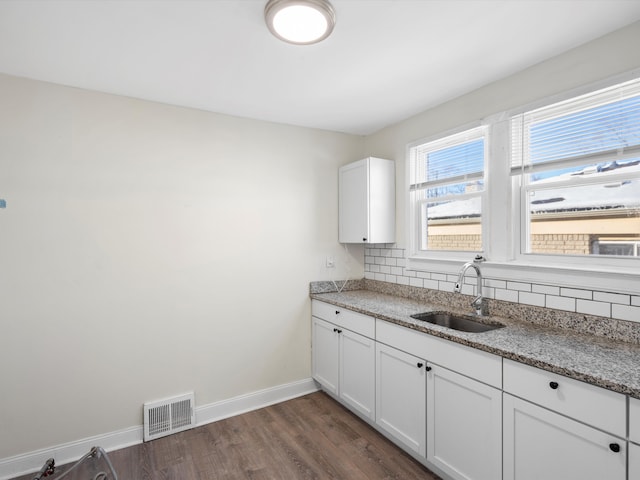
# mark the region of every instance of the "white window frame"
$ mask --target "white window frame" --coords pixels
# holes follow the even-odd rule
[[[488,126],[478,122],[451,131],[415,142],[407,146],[407,187],[408,223],[410,227],[409,243],[411,248],[409,258],[425,260],[438,260],[455,259],[460,261],[484,252],[486,238],[485,234],[487,221],[486,209],[487,195],[487,163],[489,148]],[[480,195],[482,207],[481,215],[482,247],[479,251],[431,250],[421,250],[420,210],[411,197],[411,169],[420,148],[426,144],[442,141],[442,149],[465,141],[480,138],[484,140],[484,152],[483,179],[485,187]]]
[[[570,288],[637,294],[640,290],[640,258],[628,257],[616,258],[612,257],[526,254],[521,254],[522,236],[521,222],[522,214],[522,199],[517,178],[510,176],[511,160],[511,143],[510,120],[512,116],[569,99],[640,77],[640,69],[602,81],[588,85],[507,111],[499,113],[485,119],[407,145],[406,156],[406,193],[407,270],[435,272],[449,274],[451,279],[460,271],[461,263],[473,259],[473,252],[430,252],[425,255],[416,255],[414,235],[415,224],[411,218],[410,185],[409,173],[411,162],[411,149],[421,144],[481,125],[488,125],[489,156],[485,160],[485,198],[483,202],[483,233],[484,255],[487,259],[483,264],[483,274],[487,277],[508,281],[555,285]],[[493,188],[493,185],[506,185],[510,188]]]

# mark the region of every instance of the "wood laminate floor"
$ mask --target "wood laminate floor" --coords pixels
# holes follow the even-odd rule
[[[324,479],[357,480],[397,479],[408,480],[435,480],[439,478],[324,393],[318,392],[149,442],[108,453],[120,480],[271,480]],[[54,480],[67,469],[63,466],[57,468],[57,473],[47,479]],[[32,474],[19,477],[13,480],[33,480]],[[64,480],[88,480],[71,475]]]

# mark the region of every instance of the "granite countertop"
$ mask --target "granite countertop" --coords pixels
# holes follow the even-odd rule
[[[470,314],[469,310],[462,312],[449,307],[367,290],[352,290],[339,293],[312,293],[310,297],[377,318],[482,350],[549,371],[640,399],[640,345],[612,340],[604,337],[578,332],[568,329],[543,326],[523,321],[494,316],[487,317],[490,321],[502,323],[506,327],[482,333],[471,333],[458,331],[410,318],[412,314],[429,311],[447,311],[453,313]]]

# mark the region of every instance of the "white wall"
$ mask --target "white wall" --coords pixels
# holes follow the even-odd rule
[[[640,67],[640,21],[631,25],[534,66],[528,69],[436,107],[380,131],[366,138],[367,154],[396,160],[397,245],[405,249],[405,207],[406,203],[405,184],[406,149],[407,144],[451,130],[500,112],[522,106],[633,70]],[[489,54],[500,55],[499,50]]]
[[[143,402],[195,389],[197,406],[310,377],[310,336],[308,282],[344,276],[344,253],[337,241],[337,167],[362,157],[364,140],[360,137],[253,121],[0,75],[0,198],[6,199],[7,208],[0,210],[0,433],[0,459],[141,424]],[[363,277],[363,249],[353,249],[351,275]],[[339,260],[336,273],[323,267],[327,253]]]

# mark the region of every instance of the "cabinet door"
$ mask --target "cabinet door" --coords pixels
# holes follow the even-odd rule
[[[339,373],[339,335],[336,326],[330,323],[312,316],[312,376],[317,381],[329,392],[338,395]]]
[[[369,234],[368,187],[368,164],[366,159],[339,168],[339,243],[360,243],[367,242]]]
[[[503,449],[504,480],[547,480],[551,479],[574,480],[624,480],[626,476],[626,442],[603,432],[520,399],[504,394],[503,401],[504,411]]]
[[[376,347],[376,422],[378,426],[407,448],[425,457],[426,429],[426,378],[425,361],[418,358],[377,342]]]
[[[501,478],[502,464],[502,391],[438,366],[429,364],[427,376],[427,459],[446,473],[457,479],[472,480],[495,480]]]
[[[345,403],[371,420],[375,420],[375,342],[368,338],[347,330],[341,330],[340,337],[339,396]]]

